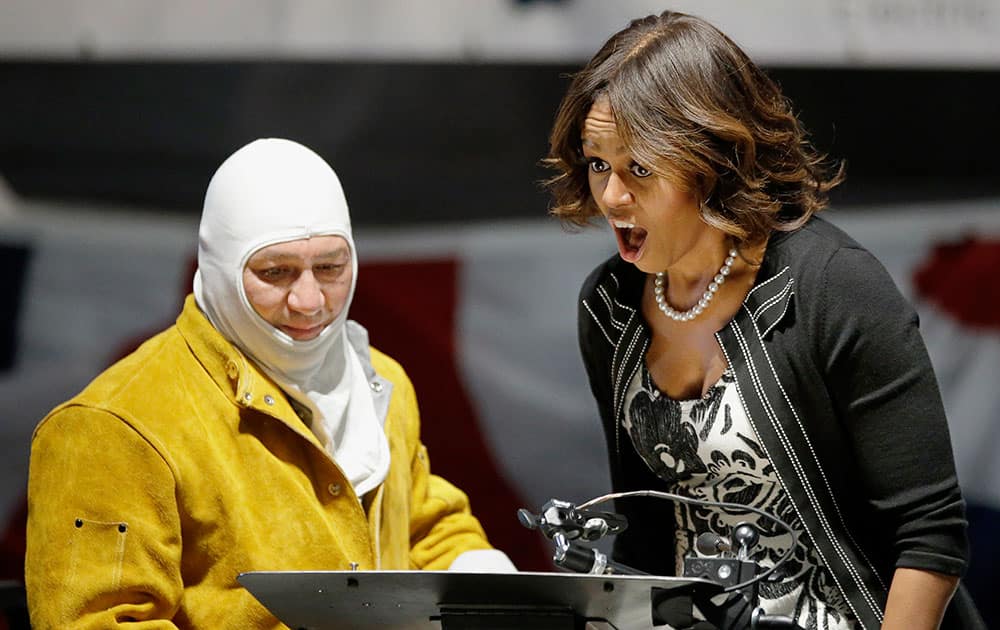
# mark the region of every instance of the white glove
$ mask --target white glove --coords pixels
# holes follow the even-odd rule
[[[474,573],[513,573],[518,571],[516,567],[504,552],[494,549],[486,549],[482,550],[472,550],[464,552],[455,558],[447,570],[451,571]]]

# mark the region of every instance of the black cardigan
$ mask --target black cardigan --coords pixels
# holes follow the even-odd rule
[[[735,375],[738,392],[752,424],[813,545],[830,570],[862,628],[879,628],[894,568],[907,567],[961,576],[967,563],[966,523],[944,411],[934,374],[918,329],[917,317],[880,263],[850,237],[821,218],[813,218],[800,230],[771,236],[755,284],[737,314],[716,336]],[[613,490],[666,489],[641,460],[621,427],[626,390],[649,346],[649,331],[639,308],[646,275],[615,255],[589,274],[580,293],[579,343],[607,437]],[[673,505],[644,497],[618,500],[617,509],[629,518],[629,528],[615,540],[613,560],[656,574],[674,573]],[[956,598],[944,627],[974,627],[976,613],[963,589]],[[965,621],[953,621],[957,611]]]

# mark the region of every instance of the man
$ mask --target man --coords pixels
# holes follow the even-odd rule
[[[270,628],[282,625],[235,581],[238,573],[257,570],[446,569],[463,553],[475,551],[482,565],[510,563],[490,546],[462,491],[430,473],[426,451],[419,439],[419,420],[413,388],[401,366],[369,346],[365,330],[347,317],[358,274],[347,204],[335,172],[313,151],[288,140],[266,139],[244,146],[221,165],[208,187],[201,221],[195,286],[175,324],[96,378],[81,394],[53,410],[38,426],[33,439],[28,488],[29,510],[25,580],[34,628],[222,628]]]

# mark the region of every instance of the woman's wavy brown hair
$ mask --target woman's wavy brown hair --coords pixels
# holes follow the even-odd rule
[[[550,212],[565,222],[581,227],[600,212],[591,196],[581,145],[582,124],[596,97],[607,95],[621,138],[637,162],[699,198],[703,220],[743,243],[761,243],[773,230],[793,231],[828,204],[827,192],[843,180],[843,164],[830,163],[810,145],[806,133],[778,86],[764,74],[733,41],[701,18],[669,11],[632,21],[628,27],[612,36],[582,70],[576,73],[558,111],[550,138],[550,152],[542,163],[558,173],[545,182],[555,200]]]

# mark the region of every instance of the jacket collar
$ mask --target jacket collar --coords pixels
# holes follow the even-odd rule
[[[770,237],[753,287],[744,300],[743,307],[749,314],[762,338],[767,338],[784,317],[792,312],[794,307],[793,301],[795,280],[790,267],[782,255],[783,250],[782,243],[792,234],[788,232],[776,232]]]
[[[767,337],[786,315],[792,311],[795,280],[790,267],[782,261],[776,250],[777,246],[787,235],[779,232],[770,241],[753,287],[744,300],[742,307],[748,311],[762,336]],[[635,335],[643,334],[648,336],[648,331],[639,312],[645,280],[645,274],[616,256],[609,265],[610,272],[598,287],[598,295],[608,303],[612,327],[620,329],[623,334],[619,344],[630,342]]]
[[[177,328],[196,358],[219,389],[237,406],[254,410],[276,418],[287,424],[316,445],[320,446],[307,421],[301,420],[280,388],[235,346],[224,337],[210,322],[196,304],[192,294],[185,299],[184,307],[176,322]]]
[[[607,329],[618,331],[618,338],[612,351],[611,364],[613,406],[617,427],[621,421],[624,408],[625,393],[648,348],[650,341],[648,327],[643,319],[639,308],[646,275],[633,265],[622,261],[617,255],[609,262],[609,272],[597,288],[597,297],[605,301],[609,319]],[[777,251],[779,243],[787,237],[787,233],[777,233],[770,240],[754,285],[744,300],[742,307],[749,315],[762,339],[767,338],[783,319],[793,311],[794,278],[790,267],[782,261]]]
[[[790,311],[793,305],[794,285],[794,278],[789,267],[786,266],[778,270],[768,270],[768,275],[762,276],[764,268],[760,270],[756,283],[744,300],[742,308],[746,310],[752,319],[762,338],[767,338],[773,330]]]
[[[176,322],[178,330],[207,373],[223,393],[239,406],[253,409],[286,421],[292,417],[298,417],[283,391],[252,361],[215,329],[196,304],[193,295],[189,295],[185,301],[183,309]],[[393,384],[376,373],[372,363],[367,331],[357,323],[348,321],[348,339],[360,358],[364,373],[372,392],[377,415],[384,426]],[[309,439],[318,443],[307,422],[303,426]]]
[[[780,243],[790,234],[786,233],[775,233],[770,239],[753,287],[744,300],[743,308],[747,309],[763,337],[767,337],[786,315],[792,311],[795,280],[789,267],[780,255]],[[598,287],[598,294],[607,301],[614,328],[621,324],[622,341],[630,341],[633,334],[649,334],[638,311],[645,282],[645,274],[632,265],[623,261],[616,255],[609,264],[610,272]]]
[[[346,329],[348,341],[356,352],[359,358],[366,378],[372,391],[373,400],[377,416],[384,427],[387,419],[389,403],[393,387],[392,382],[378,374],[375,370],[372,361],[368,332],[361,324],[349,319],[346,323]]]

